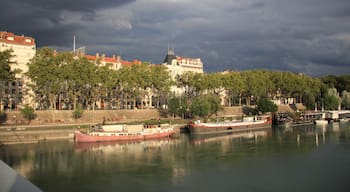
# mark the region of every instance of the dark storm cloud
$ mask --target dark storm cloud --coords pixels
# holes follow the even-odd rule
[[[36,37],[38,47],[50,46],[60,49],[71,49],[73,35],[76,35],[78,44],[86,46],[88,53],[104,52],[110,55],[117,53],[129,59],[137,58],[158,63],[162,62],[169,44],[174,47],[177,55],[191,57],[200,57],[204,62],[205,70],[210,71],[260,69],[285,70],[297,72],[302,72],[312,75],[339,74],[350,73],[350,24],[350,1],[346,0],[219,0],[122,0],[118,1],[108,0],[101,1],[87,0],[70,1],[38,0],[4,0],[0,9],[0,30],[5,30]]]
[[[12,2],[20,4],[23,4],[34,7],[39,7],[43,9],[52,10],[66,10],[75,11],[92,12],[96,10],[97,9],[120,6],[121,5],[135,1],[136,0],[9,0]]]
[[[75,1],[67,0],[2,0],[0,8],[0,30],[4,30],[27,35],[34,36],[37,40],[37,46],[62,46],[67,44],[67,42],[71,42],[72,37],[75,32],[85,27],[78,22],[73,23],[65,22],[70,20],[69,13],[77,13],[82,21],[93,21],[96,16],[96,11],[101,9],[117,7],[129,3],[134,2],[134,0],[116,0],[112,1],[102,0],[98,1],[94,0],[73,0]],[[63,14],[66,12],[68,13],[68,17]]]

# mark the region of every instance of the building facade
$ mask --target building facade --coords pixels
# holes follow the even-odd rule
[[[16,109],[23,104],[33,105],[33,94],[31,90],[27,86],[29,79],[24,76],[28,69],[27,63],[35,56],[36,50],[36,46],[34,38],[21,35],[16,35],[10,32],[0,31],[0,51],[10,50],[14,51],[12,53],[13,57],[11,59],[13,63],[10,64],[11,70],[19,70],[20,72],[15,75],[16,80],[9,82],[2,82],[0,86],[1,102],[1,109]]]
[[[106,55],[104,54],[100,55],[99,53],[96,53],[96,55],[83,55],[84,57],[93,62],[97,65],[103,66],[110,65],[110,69],[117,70],[122,69],[120,68],[130,66],[136,64],[141,65],[142,63],[142,61],[136,59],[132,61],[123,60],[120,56],[113,55],[112,57],[106,57]]]
[[[177,76],[186,73],[186,72],[199,73],[203,74],[204,73],[203,68],[203,64],[200,58],[188,58],[184,57],[176,56],[173,50],[169,49],[167,54],[164,60],[163,65],[167,67],[169,71],[171,78],[175,81]],[[179,88],[175,86],[171,86],[171,91],[173,94],[178,96],[184,93],[185,90],[183,88]]]

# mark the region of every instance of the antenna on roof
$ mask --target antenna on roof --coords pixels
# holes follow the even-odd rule
[[[75,36],[74,34],[73,39],[73,51],[75,54],[75,42],[76,44],[75,40],[76,42]]]

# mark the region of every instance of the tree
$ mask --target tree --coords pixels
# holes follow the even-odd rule
[[[26,74],[32,81],[31,87],[35,93],[37,97],[36,98],[37,102],[42,105],[42,107],[46,109],[48,108],[52,109],[56,109],[56,105],[57,97],[60,92],[61,85],[64,81],[61,70],[60,65],[62,61],[67,64],[70,62],[62,57],[56,59],[56,54],[53,49],[47,48],[42,48],[37,51],[35,56],[33,57],[28,65],[28,71]]]
[[[326,95],[324,98],[324,108],[327,110],[334,110],[338,109],[339,104],[339,100],[337,99],[338,98],[332,95]]]
[[[21,113],[26,120],[28,120],[29,125],[30,123],[30,122],[36,118],[38,116],[35,113],[33,108],[27,105],[25,105],[23,109],[20,110]]]
[[[316,100],[315,96],[311,93],[310,92],[306,92],[303,97],[304,98],[304,102],[303,103],[305,104],[306,108],[310,110],[315,109],[315,104]]]
[[[223,109],[222,105],[221,104],[221,100],[219,96],[215,94],[209,94],[204,97],[204,99],[208,101],[210,105],[210,116],[214,115],[215,114],[216,114]]]
[[[272,101],[266,98],[260,98],[258,101],[257,106],[257,110],[263,113],[263,114],[269,112],[273,112],[273,113],[277,111],[278,109],[277,105],[272,102]]]
[[[242,95],[243,92],[245,92],[246,83],[244,79],[242,78],[240,73],[238,72],[230,72],[223,75],[223,86],[228,93],[228,98],[226,98],[228,101],[228,105],[231,106],[235,104],[235,99],[238,98],[238,105],[241,105]]]
[[[77,106],[72,113],[74,119],[76,119],[76,121],[81,118],[84,112],[81,105],[77,105]]]
[[[350,92],[344,91],[342,93],[342,107],[345,109],[350,109]]]
[[[204,74],[195,73],[191,72],[186,72],[181,75],[179,75],[176,77],[177,85],[178,87],[186,89],[185,90],[186,96],[191,97],[193,97],[200,96],[205,89],[205,84]]]
[[[326,110],[336,110],[340,106],[341,100],[337,91],[336,88],[331,88],[330,90],[329,88],[324,98],[324,106]]]
[[[176,97],[172,98],[168,101],[168,112],[172,114],[175,118],[175,115],[179,115],[180,103],[180,99],[178,98],[174,98]]]
[[[150,66],[151,82],[149,89],[150,89],[150,93],[151,91],[157,99],[158,97],[157,105],[160,105],[161,101],[161,98],[163,98],[167,96],[170,91],[170,88],[174,83],[171,79],[169,72],[165,66],[161,65],[159,66]],[[159,106],[156,107],[159,108]]]
[[[191,110],[192,114],[195,116],[204,117],[208,117],[210,113],[210,109],[211,105],[210,105],[209,101],[206,100],[202,98],[197,97],[192,101]]]
[[[212,94],[204,96],[194,98],[191,105],[191,111],[194,116],[205,117],[209,117],[215,114],[221,110],[222,110],[221,102],[220,98],[216,95]]]
[[[344,75],[340,76],[328,75],[330,76],[322,77],[321,79],[325,85],[326,84],[328,87],[329,88],[335,88],[340,92],[345,91],[343,90],[350,91],[350,75]]]
[[[3,105],[2,107],[2,105],[5,98],[6,100],[7,96],[4,90],[5,84],[14,79],[15,75],[14,76],[15,72],[11,70],[11,68],[10,64],[11,64],[15,63],[11,61],[12,56],[13,58],[12,52],[14,51],[10,50],[6,50],[4,51],[0,51],[0,114],[2,114]]]
[[[13,58],[12,52],[13,52],[10,48],[9,50],[1,51],[0,52],[0,81],[9,80],[13,79],[14,77],[14,73],[15,72],[11,71],[11,66],[9,65],[15,63],[11,61],[12,56]]]

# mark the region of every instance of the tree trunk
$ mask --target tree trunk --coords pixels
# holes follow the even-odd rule
[[[134,96],[133,99],[133,107],[135,111],[136,109],[136,96]]]
[[[76,110],[77,102],[77,98],[74,94],[74,101],[73,106],[73,110]]]

